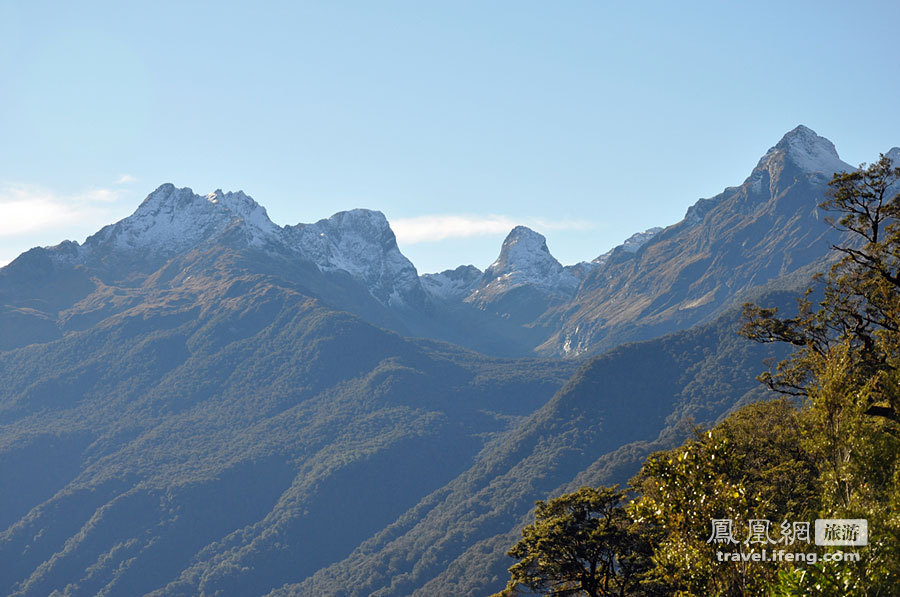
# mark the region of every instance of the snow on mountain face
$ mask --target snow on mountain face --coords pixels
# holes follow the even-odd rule
[[[889,158],[894,168],[900,167],[900,147],[894,147],[884,155]]]
[[[800,172],[825,181],[830,180],[834,173],[854,170],[854,168],[840,159],[833,143],[829,140],[818,135],[807,127],[800,125],[784,135],[782,139],[762,157],[745,183],[753,193],[767,192],[773,196],[777,190],[772,186],[779,178],[779,174],[783,163],[793,164]]]
[[[564,269],[579,281],[583,280],[590,272],[600,265],[593,261],[583,261],[578,263],[564,267]]]
[[[205,196],[196,195],[190,188],[179,188],[165,183],[148,196],[131,216],[104,228],[87,239],[84,244],[66,243],[53,249],[53,258],[62,262],[82,262],[109,249],[118,252],[133,251],[166,258],[212,240],[229,230],[237,230],[249,246],[312,261],[323,272],[344,271],[367,287],[372,295],[385,305],[420,302],[424,296],[415,267],[398,249],[394,235],[384,215],[379,212],[360,209],[340,213],[314,224],[280,227],[270,220],[265,209],[241,191],[228,193],[218,190]]]
[[[278,234],[279,228],[270,221],[264,208],[242,192],[224,194],[220,189],[204,197],[194,194],[190,188],[176,188],[171,184],[164,184],[148,196],[132,215],[115,224],[105,227],[86,240],[84,247],[88,252],[106,247],[122,250],[158,251],[164,254],[170,254],[190,248],[221,233],[232,224],[243,220],[249,243],[253,246],[261,246]]]
[[[485,270],[482,280],[484,288],[510,288],[525,284],[556,292],[569,293],[574,291],[578,283],[577,278],[560,264],[550,253],[547,247],[545,237],[524,226],[516,226],[504,240],[498,259]]]
[[[766,167],[775,156],[783,155],[792,162],[802,171],[808,173],[819,173],[825,175],[829,180],[835,172],[852,171],[854,168],[840,159],[835,147],[831,141],[818,135],[807,127],[801,125],[785,134],[783,138],[761,158],[757,168]]]
[[[241,191],[224,193],[219,189],[205,197],[211,204],[222,204],[234,214],[240,217],[248,226],[255,245],[256,244],[280,233],[279,227],[270,220],[264,207],[260,206],[256,201]]]
[[[385,305],[396,305],[422,302],[423,294],[415,267],[398,249],[395,236],[382,212],[363,209],[355,209],[350,211],[341,212],[313,224],[301,224],[285,228],[290,244],[303,255],[317,264],[322,271],[342,270],[366,284],[372,294]]]
[[[644,231],[636,233],[626,239],[623,243],[601,255],[591,262],[600,266],[607,261],[614,251],[620,250],[629,253],[635,253],[660,232],[664,229],[661,227],[654,227]]]
[[[743,187],[752,195],[764,199],[776,196],[778,192],[777,184],[781,177],[781,170],[789,163],[801,173],[820,183],[828,182],[836,172],[851,171],[856,169],[840,159],[833,143],[805,126],[801,125],[785,134],[779,142],[762,156],[742,187],[729,187],[715,197],[707,199],[700,199],[686,211],[684,222],[690,225],[696,225],[703,221],[706,214],[722,197],[733,194]]]
[[[664,229],[661,227],[654,227],[644,231],[634,234],[623,242],[622,246],[623,250],[629,253],[634,253],[656,235]]]
[[[471,265],[465,265],[455,269],[433,274],[423,274],[420,279],[425,291],[432,296],[446,300],[461,299],[472,293],[478,286],[482,279],[483,273],[477,268]]]

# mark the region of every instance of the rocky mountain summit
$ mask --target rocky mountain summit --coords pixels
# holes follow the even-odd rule
[[[506,288],[526,284],[564,294],[573,290],[577,284],[576,278],[551,255],[544,236],[524,226],[516,226],[508,235],[502,244],[499,258],[485,270],[483,278],[483,288],[487,289],[494,285]]]
[[[502,245],[499,257],[484,272],[480,285],[464,300],[482,309],[492,310],[505,317],[512,317],[525,323],[554,302],[572,296],[578,284],[578,280],[571,270],[562,266],[550,253],[544,236],[524,226],[517,226],[508,235]]]
[[[372,295],[381,303],[388,306],[423,305],[424,295],[415,266],[399,251],[394,234],[382,212],[363,209],[355,209],[338,213],[312,224],[300,224],[285,228],[286,244],[301,257],[313,261],[322,272],[343,272],[363,283]]]
[[[148,195],[132,215],[103,228],[80,245],[71,241],[44,250],[54,261],[95,267],[124,256],[137,256],[156,267],[178,254],[218,243],[225,243],[263,251],[271,255],[303,260],[313,263],[321,272],[341,272],[362,283],[377,300],[388,307],[423,303],[424,297],[415,267],[398,249],[395,236],[382,212],[362,209],[341,212],[315,223],[281,227],[270,220],[265,209],[243,191],[231,192],[215,191],[206,195],[195,194],[190,188],[178,188],[167,182]]]
[[[263,246],[277,235],[278,229],[268,218],[266,210],[243,192],[227,193],[218,190],[203,197],[195,194],[188,188],[177,188],[168,183],[160,186],[143,201],[132,215],[114,224],[106,226],[90,237],[75,251],[67,251],[66,256],[84,262],[102,258],[111,251],[148,253],[168,257],[219,237],[231,226],[238,225],[246,235],[247,242],[254,246]]]

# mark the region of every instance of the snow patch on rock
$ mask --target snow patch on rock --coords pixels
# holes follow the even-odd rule
[[[642,232],[635,233],[628,238],[621,244],[594,259],[591,263],[601,265],[607,261],[616,251],[620,251],[631,254],[634,254],[648,242],[664,229],[661,227],[653,227]]]
[[[442,272],[433,274],[424,274],[420,278],[424,290],[431,296],[444,300],[463,299],[477,289],[482,279],[483,273],[477,268],[471,265],[464,265],[452,270],[446,270]]]
[[[372,294],[384,304],[395,305],[421,302],[423,295],[417,271],[413,265],[400,251],[388,222],[381,212],[364,209],[356,209],[339,213],[313,224],[301,224],[284,228],[290,243],[300,254],[314,262],[323,271],[345,271],[352,277],[365,283]]]
[[[311,261],[323,272],[343,271],[364,284],[371,294],[386,306],[422,301],[424,296],[415,267],[399,250],[387,220],[380,212],[361,209],[342,212],[314,224],[280,227],[270,220],[265,209],[245,193],[217,190],[204,196],[196,194],[189,188],[177,188],[171,184],[164,184],[148,195],[132,215],[102,229],[87,239],[84,244],[66,243],[53,249],[54,260],[70,262],[84,262],[93,256],[101,258],[110,252],[133,252],[167,258],[215,240],[227,232],[238,232],[248,246],[287,256]]]
[[[249,243],[254,246],[261,246],[276,237],[280,229],[269,220],[265,209],[241,191],[234,193],[224,193],[220,190],[203,197],[196,194],[189,188],[177,188],[170,184],[164,184],[148,196],[132,215],[114,224],[105,227],[85,241],[84,250],[90,252],[110,247],[118,250],[149,251],[169,255],[189,249],[224,232],[230,225],[239,224],[246,233]]]

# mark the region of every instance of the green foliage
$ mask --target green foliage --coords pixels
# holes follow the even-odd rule
[[[801,422],[795,409],[785,400],[751,404],[733,414],[717,427],[676,449],[650,457],[633,483],[642,496],[632,504],[635,518],[661,531],[661,539],[656,544],[654,573],[670,590],[693,594],[749,595],[758,593],[773,576],[770,569],[741,562],[718,562],[716,552],[718,546],[708,543],[712,519],[730,519],[734,521],[734,538],[741,542],[746,538],[738,535],[750,519],[784,520],[807,515],[817,504],[816,470],[813,461],[800,446]],[[740,544],[735,548],[745,552],[758,551],[758,546]]]
[[[536,502],[535,522],[522,530],[522,538],[508,553],[520,561],[510,568],[511,579],[504,594],[514,594],[519,585],[551,595],[564,596],[585,593],[592,597],[611,595],[638,595],[641,576],[649,566],[650,545],[647,536],[627,514],[624,505],[625,495],[615,487],[594,489],[590,487],[583,487],[577,491],[546,502]]]

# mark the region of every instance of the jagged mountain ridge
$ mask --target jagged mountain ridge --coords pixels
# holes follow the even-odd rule
[[[270,220],[265,209],[242,191],[225,193],[219,189],[205,196],[196,195],[190,188],[178,188],[169,183],[160,186],[146,198],[132,215],[89,236],[83,246],[68,242],[64,251],[49,248],[51,256],[62,253],[66,261],[89,264],[108,257],[110,252],[138,252],[164,259],[225,238],[230,233],[239,237],[247,246],[307,260],[313,263],[323,272],[342,271],[363,282],[375,298],[386,305],[417,304],[422,302],[423,296],[415,267],[398,249],[395,237],[384,215],[378,211],[359,209],[341,212],[315,223],[281,227]]]
[[[451,272],[419,276],[413,264],[401,253],[386,218],[381,212],[363,209],[344,211],[312,224],[278,226],[269,219],[265,209],[243,191],[229,192],[218,190],[203,196],[167,182],[148,195],[132,215],[101,229],[81,243],[65,241],[56,246],[32,249],[0,270],[0,324],[17,332],[0,339],[0,349],[48,341],[70,331],[72,322],[111,314],[137,301],[135,288],[151,289],[159,282],[155,272],[168,267],[171,283],[190,279],[171,270],[197,262],[192,256],[224,246],[256,253],[259,268],[272,268],[276,262],[313,266],[319,275],[303,274],[304,289],[336,308],[348,310],[377,325],[405,334],[447,340],[496,355],[527,355],[544,335],[522,327],[553,303],[570,296],[592,263],[563,267],[549,253],[543,236],[522,226],[510,233],[495,267],[484,273],[468,265]],[[526,294],[536,291],[536,308],[530,309],[529,318],[510,321],[497,312],[481,308],[487,297],[497,298],[517,289]],[[126,292],[128,299],[107,300],[109,296]]]
[[[243,192],[225,193],[219,190],[204,196],[165,183],[148,196],[131,216],[101,229],[81,244],[69,240],[53,247],[31,249],[0,270],[0,327],[14,333],[0,335],[0,350],[53,340],[89,325],[93,325],[175,287],[187,288],[196,283],[197,274],[225,267],[216,256],[223,251],[232,250],[231,269],[218,275],[276,273],[300,291],[337,309],[352,312],[373,324],[411,336],[451,337],[454,332],[443,329],[439,318],[429,318],[429,304],[414,266],[400,252],[384,214],[362,208],[340,213],[312,224],[280,227],[270,221],[264,209]]]
[[[588,262],[564,268],[550,256],[541,236],[531,232],[532,243],[521,243],[528,257],[518,259],[525,267],[510,267],[504,255],[508,243],[516,242],[523,230],[517,228],[504,243],[500,258],[486,271],[480,284],[470,277],[467,287],[456,289],[455,298],[533,331],[531,338],[539,338],[533,350],[543,355],[565,356],[597,353],[626,341],[649,339],[710,320],[751,289],[783,275],[798,271],[828,254],[830,246],[840,238],[840,233],[822,224],[819,204],[824,200],[828,182],[834,173],[855,169],[841,160],[832,142],[801,125],[790,131],[762,156],[744,183],[691,205],[679,223],[634,234],[621,245]],[[900,154],[896,147],[887,155]]]
[[[653,227],[647,230],[633,234],[620,245],[612,249],[592,260],[591,264],[602,265],[617,251],[622,251],[626,253],[635,253],[655,236],[664,229],[661,227]]]
[[[65,332],[63,311],[70,310],[101,284],[112,287],[137,285],[169,260],[222,243],[251,250],[272,261],[309,263],[318,273],[308,290],[334,307],[354,312],[372,323],[404,334],[446,340],[492,354],[513,356],[537,353],[554,357],[595,352],[624,341],[650,338],[710,319],[743,291],[799,268],[826,254],[835,233],[818,225],[818,206],[833,171],[852,169],[838,157],[833,143],[800,125],[788,133],[762,157],[743,184],[691,205],[680,223],[635,234],[619,246],[590,261],[564,267],[550,254],[543,235],[519,225],[505,239],[498,258],[484,273],[471,266],[421,276],[400,251],[386,218],[380,212],[360,209],[341,212],[315,223],[281,227],[271,222],[263,208],[243,192],[227,193],[218,190],[204,197],[166,183],[149,195],[132,216],[100,230],[81,245],[68,241],[55,247],[31,250],[0,271],[0,323],[22,332],[13,336],[22,342],[47,340]],[[31,295],[14,296],[38,270],[45,288],[52,277],[57,288],[35,303]],[[0,348],[17,344],[8,338],[0,341]],[[341,286],[330,293],[321,288]]]

